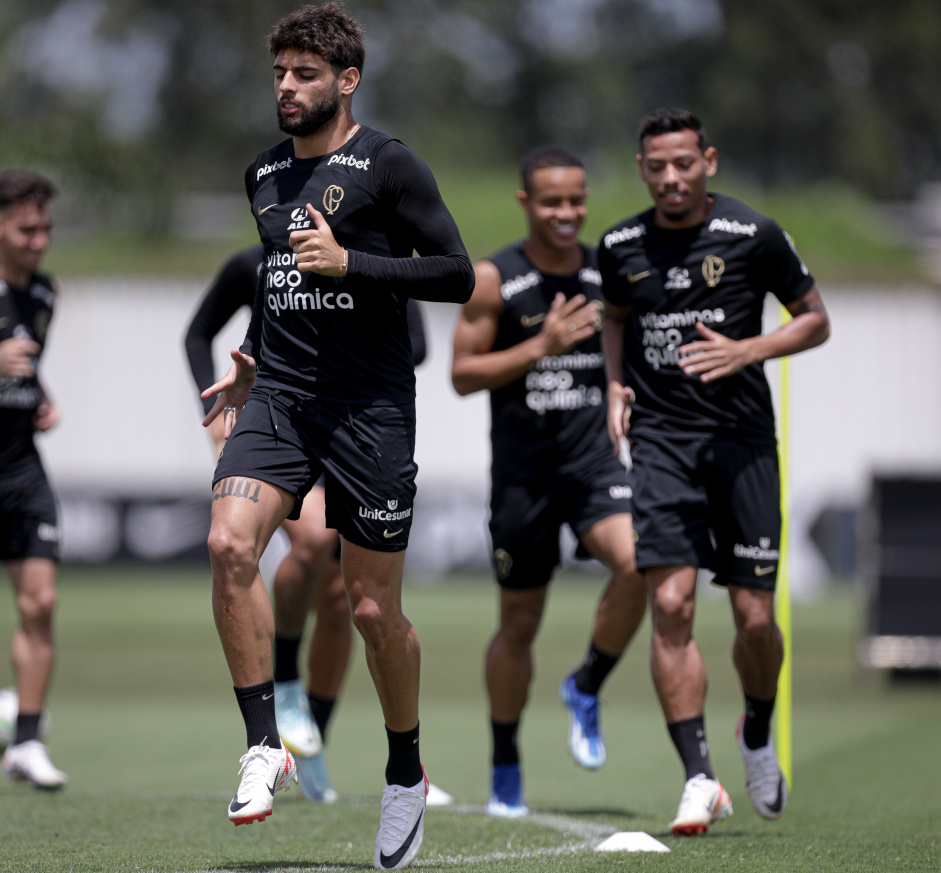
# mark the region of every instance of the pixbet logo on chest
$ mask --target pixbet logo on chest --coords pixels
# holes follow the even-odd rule
[[[341,154],[336,154],[331,157],[328,162],[328,166],[335,164],[343,165],[360,169],[367,170],[372,159],[357,160],[354,154],[348,156]]]
[[[292,160],[290,157],[282,161],[276,161],[271,164],[267,164],[258,168],[256,175],[256,181],[271,173],[281,169],[291,168]]]

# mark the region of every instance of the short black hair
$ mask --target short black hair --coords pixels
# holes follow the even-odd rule
[[[43,206],[57,194],[56,190],[52,183],[46,179],[34,173],[23,171],[7,171],[0,174],[0,210],[5,210],[12,206],[27,203],[33,203]]]
[[[708,136],[703,122],[691,112],[685,109],[670,107],[655,110],[646,116],[641,123],[638,136],[641,153],[644,153],[644,140],[649,137],[686,130],[691,130],[695,132],[700,150],[704,152],[709,146]]]
[[[332,0],[320,6],[308,5],[288,14],[278,21],[269,35],[268,46],[271,53],[275,55],[287,49],[311,52],[322,57],[338,72],[353,67],[362,73],[365,59],[365,32],[358,20],[348,13],[341,1]]]
[[[578,167],[584,169],[584,165],[581,159],[571,151],[558,146],[548,145],[550,146],[541,146],[531,150],[524,156],[521,165],[522,189],[528,193],[531,189],[532,180],[535,170],[552,167]]]

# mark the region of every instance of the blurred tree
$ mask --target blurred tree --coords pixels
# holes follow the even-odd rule
[[[941,174],[941,114],[937,110],[937,96],[941,87],[941,5],[935,0],[899,0],[890,4],[874,0],[764,0],[760,5],[746,0],[720,0],[726,27],[688,97],[709,123],[711,136],[738,167],[765,184],[828,180],[839,180],[878,197],[910,196],[919,184]]]
[[[569,145],[596,162],[633,155],[637,123],[644,112],[663,104],[687,105],[702,115],[727,164],[739,175],[765,185],[836,179],[885,198],[910,194],[919,183],[941,173],[941,116],[933,106],[941,85],[941,4],[934,0],[764,0],[465,0],[347,0],[367,28],[367,70],[355,105],[357,118],[401,137],[437,169],[515,165],[522,150],[549,140]],[[278,140],[265,35],[274,22],[298,3],[277,0],[2,0],[0,15],[0,165],[34,166],[67,183],[74,211],[86,222],[163,234],[174,224],[174,204],[181,193],[224,192],[240,197],[243,169],[259,150]]]

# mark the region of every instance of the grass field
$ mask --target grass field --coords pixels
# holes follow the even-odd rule
[[[537,651],[537,677],[521,733],[527,792],[534,816],[509,823],[482,815],[487,790],[489,745],[480,656],[496,616],[493,584],[485,577],[453,577],[434,585],[408,585],[405,609],[419,630],[423,647],[422,749],[429,778],[456,797],[456,806],[428,811],[425,844],[415,868],[487,871],[596,871],[618,869],[686,871],[941,871],[941,685],[899,685],[855,667],[853,651],[862,621],[859,602],[845,589],[795,610],[794,787],[785,817],[766,823],[750,809],[732,730],[741,706],[729,658],[730,620],[726,599],[703,593],[696,630],[712,679],[706,713],[714,764],[735,805],[735,816],[698,839],[674,839],[667,829],[682,790],[682,774],[653,696],[647,666],[648,622],[603,691],[609,761],[599,773],[580,771],[565,750],[566,716],[555,695],[558,680],[581,656],[602,577],[563,574],[555,585]],[[104,572],[63,570],[58,627],[60,658],[51,706],[53,759],[71,778],[65,791],[52,796],[0,782],[0,871],[238,871],[368,869],[371,865],[385,752],[381,715],[359,650],[332,726],[327,758],[341,798],[332,808],[307,804],[295,788],[276,798],[275,814],[262,824],[233,828],[224,810],[237,785],[238,756],[244,751],[244,733],[210,614],[208,574],[115,568]],[[670,854],[595,853],[594,846],[615,831],[646,831],[670,848]],[[0,640],[8,641],[14,612],[10,603],[0,614]],[[1,664],[0,685],[11,684],[9,666]]]

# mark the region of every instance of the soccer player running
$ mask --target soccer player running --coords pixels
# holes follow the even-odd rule
[[[320,479],[304,500],[299,519],[282,523],[291,548],[274,571],[274,679],[276,720],[282,741],[295,756],[299,788],[306,798],[316,803],[334,803],[338,795],[326,769],[325,752],[328,728],[349,663],[353,639],[348,602],[339,564],[338,534],[325,526],[323,485]],[[213,339],[242,307],[252,307],[264,260],[264,246],[258,245],[241,250],[228,259],[201,300],[187,328],[184,342],[189,366],[200,393],[215,382],[212,349]],[[409,334],[415,366],[424,360],[427,346],[419,303],[411,298],[406,303]],[[305,690],[298,669],[299,651],[307,614],[313,604],[316,617],[306,659],[308,675]],[[217,417],[209,426],[217,456],[224,446],[224,416]],[[214,398],[202,400],[205,415],[211,411]],[[429,802],[434,793],[429,785]]]
[[[402,575],[415,495],[415,377],[406,319],[406,298],[465,303],[473,288],[473,270],[456,226],[425,163],[394,138],[353,120],[351,101],[360,80],[365,51],[364,30],[339,2],[305,7],[282,18],[270,34],[279,125],[290,137],[257,157],[246,173],[246,186],[265,251],[265,264],[248,333],[227,375],[204,394],[219,396],[205,423],[224,413],[227,433],[235,416],[238,420],[215,470],[209,547],[213,570],[213,613],[246,727],[248,751],[242,758],[242,781],[228,811],[235,823],[263,820],[271,811],[274,791],[287,787],[295,771],[293,757],[280,743],[276,726],[271,655],[273,620],[268,594],[258,573],[258,558],[277,526],[286,518],[297,518],[306,492],[325,473],[326,523],[342,536],[342,568],[354,624],[365,641],[366,659],[385,719],[389,751],[374,865],[389,869],[409,866],[422,843],[427,780],[420,761],[418,708],[420,651],[417,633],[401,610]]]
[[[715,571],[714,582],[727,587],[736,628],[732,657],[744,692],[745,713],[735,730],[744,761],[749,798],[760,815],[773,820],[782,814],[788,791],[770,737],[770,724],[783,656],[783,639],[775,621],[774,600],[781,529],[779,472],[772,400],[761,362],[821,345],[829,335],[829,320],[814,280],[778,224],[730,197],[708,191],[708,181],[717,171],[717,155],[700,120],[684,109],[661,109],[647,116],[640,127],[638,165],[655,207],[621,222],[603,235],[598,255],[608,316],[602,333],[609,378],[609,436],[616,447],[631,427],[637,565],[646,576],[652,615],[651,669],[655,688],[687,779],[672,830],[677,835],[699,834],[732,812],[730,797],[716,778],[709,756],[703,717],[707,680],[704,663],[692,633],[698,568]],[[769,291],[786,307],[793,319],[767,334],[762,334],[762,306]]]
[[[55,303],[56,285],[50,277],[37,272],[50,241],[53,218],[50,202],[56,193],[49,181],[32,173],[13,171],[0,174],[0,555],[13,585],[19,618],[10,649],[19,704],[15,734],[2,759],[2,770],[12,780],[27,781],[39,789],[60,789],[67,781],[65,774],[53,766],[40,736],[40,724],[54,665],[53,615],[56,599],[56,577],[60,543],[56,503],[34,441],[34,433],[48,431],[59,422],[59,410],[47,395],[37,373]]]
[[[561,682],[560,696],[570,713],[569,748],[577,763],[592,770],[603,765],[607,751],[599,719],[598,691],[641,622],[646,606],[645,585],[635,569],[630,492],[625,468],[609,450],[605,421],[605,379],[600,337],[600,279],[593,250],[577,241],[586,214],[587,180],[580,158],[562,148],[544,147],[527,154],[522,163],[523,190],[516,194],[528,221],[528,236],[475,265],[477,285],[456,326],[451,380],[460,395],[488,389],[491,403],[492,481],[490,528],[495,572],[500,591],[499,624],[486,652],[485,671],[492,729],[492,776],[487,813],[510,818],[528,814],[522,782],[517,733],[533,675],[532,647],[546,603],[548,584],[560,561],[559,536],[565,522],[580,540],[580,552],[599,558],[612,573],[596,611],[592,636],[583,666]]]

